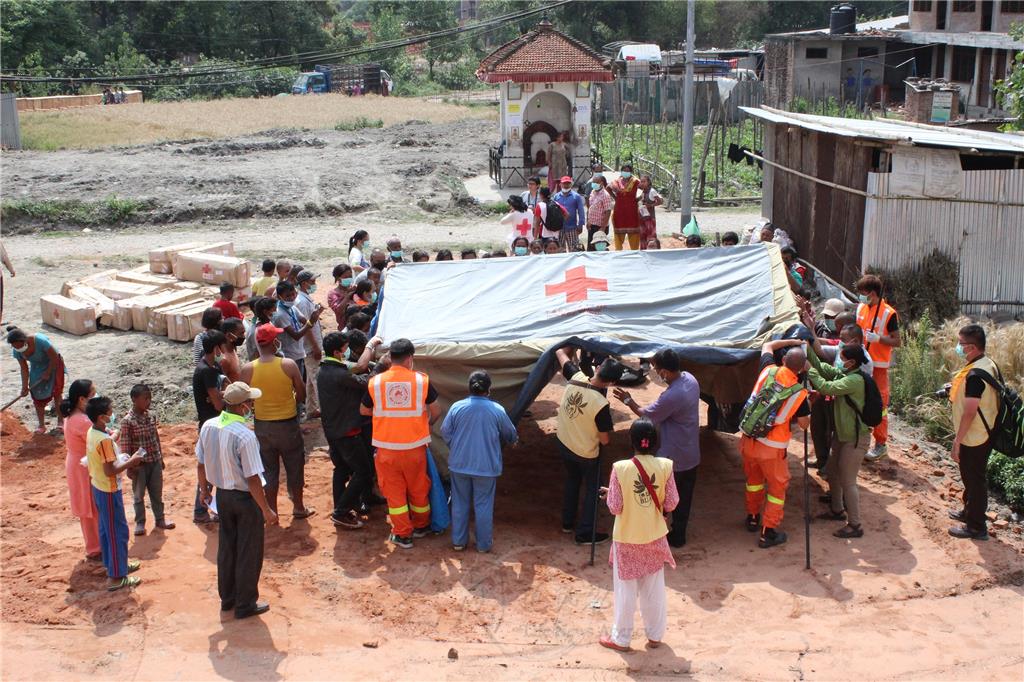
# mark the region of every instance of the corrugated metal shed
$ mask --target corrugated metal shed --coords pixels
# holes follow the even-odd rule
[[[913,124],[884,119],[851,119],[792,113],[766,107],[758,108],[742,107],[743,112],[769,122],[783,124],[834,135],[879,141],[938,147],[981,150],[1024,155],[1024,137],[1018,135]]]

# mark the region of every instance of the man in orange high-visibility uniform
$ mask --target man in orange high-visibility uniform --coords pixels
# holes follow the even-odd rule
[[[898,316],[894,308],[882,298],[882,282],[876,275],[865,275],[855,285],[860,303],[857,308],[856,317],[857,325],[864,331],[864,346],[871,358],[874,367],[872,375],[882,397],[883,414],[881,423],[872,430],[875,443],[868,451],[865,458],[870,461],[876,461],[887,455],[888,417],[888,408],[890,396],[889,370],[892,360],[893,349],[902,346],[898,323]]]
[[[375,464],[380,488],[387,500],[389,517],[392,525],[391,542],[405,550],[413,547],[412,538],[426,536],[430,523],[430,480],[427,472],[426,449],[431,439],[430,425],[440,417],[436,390],[431,386],[427,375],[413,370],[414,345],[407,339],[396,339],[390,346],[391,368],[371,379],[360,409],[361,414],[372,417],[372,443],[376,448]]]
[[[809,429],[809,409],[806,389],[802,389],[789,397],[779,406],[773,425],[767,434],[757,439],[741,434],[740,447],[746,478],[746,528],[753,533],[761,527],[758,545],[763,549],[784,543],[787,538],[786,533],[778,530],[783,518],[784,502],[790,476],[786,455],[791,435],[790,423],[794,418],[803,430]],[[798,374],[804,371],[807,353],[801,346],[803,342],[795,339],[769,341],[762,346],[761,370],[751,396],[757,396],[765,385],[774,382],[783,387],[793,386],[799,383]],[[791,346],[784,356],[782,367],[775,365],[774,351]],[[763,506],[763,524],[759,522]]]

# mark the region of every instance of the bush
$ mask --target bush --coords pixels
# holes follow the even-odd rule
[[[354,119],[340,121],[334,125],[334,129],[338,131],[355,131],[368,128],[382,128],[384,124],[383,119],[371,119],[361,116]]]
[[[5,220],[15,220],[20,219],[31,222],[65,223],[88,226],[122,223],[140,211],[153,207],[151,202],[132,199],[122,199],[112,195],[99,202],[85,202],[77,200],[45,200],[41,201],[25,200],[4,201],[0,210],[0,216]]]
[[[943,320],[960,315],[959,292],[959,264],[937,248],[914,265],[891,271],[870,268],[866,271],[879,275],[884,283],[884,298],[896,308],[903,319],[918,319],[930,310],[932,319]]]
[[[1024,511],[1024,459],[1013,459],[995,451],[989,459],[987,472],[989,484],[992,490],[1000,494],[1011,508],[1017,511]]]
[[[1018,391],[1024,391],[1024,323],[1019,322],[996,324],[990,321],[978,321],[986,332],[986,354],[999,368],[1004,380]],[[958,332],[963,326],[975,322],[963,315],[944,322],[935,332],[931,344],[933,352],[941,356],[945,364],[950,367],[959,366],[961,362],[954,352],[958,341]]]
[[[934,331],[930,315],[926,313],[915,323],[905,325],[902,334],[902,345],[896,352],[896,361],[891,371],[890,409],[898,413],[906,413],[908,409],[920,403],[919,397],[929,396],[942,387],[948,380],[948,371],[941,358],[932,352],[932,339]]]

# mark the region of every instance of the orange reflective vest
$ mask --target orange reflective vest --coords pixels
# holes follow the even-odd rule
[[[373,401],[372,422],[372,445],[393,450],[410,450],[430,443],[431,437],[426,401],[429,385],[428,375],[399,366],[395,366],[369,380],[368,390]]]
[[[887,335],[887,326],[890,320],[897,316],[896,311],[884,299],[880,299],[879,304],[873,308],[863,304],[858,305],[856,316],[856,323],[865,333],[873,332],[881,336]],[[893,347],[880,342],[870,343],[865,338],[865,348],[869,353],[875,368],[886,368],[890,367]]]
[[[766,435],[755,439],[759,442],[769,447],[786,449],[791,438],[790,424],[800,406],[807,397],[808,393],[805,389],[799,391],[788,398],[779,408],[777,412],[774,425]],[[762,389],[767,381],[775,381],[785,388],[798,383],[798,378],[788,367],[767,366],[761,373],[755,385],[752,396],[756,396]]]

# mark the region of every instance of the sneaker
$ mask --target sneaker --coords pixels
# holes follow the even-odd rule
[[[961,510],[953,511],[952,510],[948,512],[948,517],[953,520],[962,522],[966,522],[966,515],[965,510]]]
[[[887,444],[877,444],[869,449],[865,456],[866,460],[873,462],[877,461],[887,456]]]
[[[591,544],[593,538],[589,535],[576,534],[575,539],[575,544],[580,545],[586,545]],[[599,532],[594,535],[594,544],[603,544],[609,541],[610,535],[606,533]]]
[[[563,525],[561,528],[561,532],[567,534],[569,534],[574,533],[575,529],[573,525]]]
[[[268,612],[270,609],[270,605],[266,602],[257,602],[256,604],[243,610],[235,609],[235,619],[242,619],[262,614]]]
[[[785,532],[775,530],[774,528],[765,528],[760,537],[758,544],[759,548],[767,548],[785,543],[787,539],[787,536]]]
[[[753,515],[747,515],[745,522],[746,529],[750,532],[755,532],[759,529],[760,525],[760,514],[755,514]]]
[[[465,550],[466,549],[466,545],[462,545],[456,544],[454,545],[453,546],[453,551],[457,552],[461,552]]]
[[[430,526],[426,527],[414,529],[412,536],[414,538],[422,538],[427,536],[431,533]]]
[[[135,523],[134,534],[136,536],[142,536],[146,534],[145,525],[144,523]]]
[[[986,528],[980,531],[974,531],[965,526],[954,526],[948,530],[949,535],[961,539],[970,539],[982,541],[987,541],[989,538]]]
[[[330,516],[330,519],[335,526],[351,529],[359,529],[365,525],[354,510],[350,510],[338,518],[333,512]]]
[[[410,549],[414,547],[412,539],[413,538],[400,536],[393,534],[389,538],[390,542],[401,548],[406,549]]]

